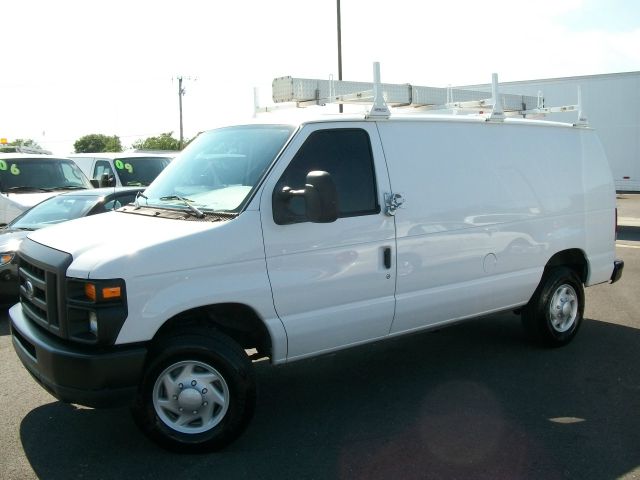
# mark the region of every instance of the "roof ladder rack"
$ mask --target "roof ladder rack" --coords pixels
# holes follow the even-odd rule
[[[32,147],[0,143],[0,153],[13,153],[36,154],[51,155],[53,152],[37,147]]]
[[[492,75],[492,92],[450,87],[443,88],[402,84],[388,84],[380,82],[380,64],[376,61],[373,68],[374,82],[335,81],[332,76],[328,80],[297,78],[289,76],[275,78],[272,83],[272,98],[274,105],[260,108],[256,94],[254,97],[256,113],[295,107],[323,106],[329,104],[347,104],[372,105],[366,118],[388,118],[391,113],[389,109],[410,108],[420,111],[431,110],[452,110],[456,113],[460,110],[469,110],[477,114],[488,114],[487,121],[498,122],[509,116],[543,115],[548,113],[565,112],[580,110],[577,104],[558,107],[544,107],[544,100],[541,95],[527,95],[500,93],[497,74]],[[583,115],[579,115],[577,126],[587,125]]]

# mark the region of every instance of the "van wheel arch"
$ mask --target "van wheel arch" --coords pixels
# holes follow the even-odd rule
[[[543,277],[552,269],[560,267],[565,267],[575,272],[575,273],[584,285],[586,284],[589,276],[589,265],[585,253],[580,249],[568,249],[556,253],[549,259],[545,266]]]
[[[152,340],[153,344],[160,339],[174,334],[178,331],[195,327],[205,327],[217,330],[236,342],[242,349],[256,349],[259,356],[272,358],[272,341],[268,330],[261,318],[254,309],[244,304],[236,303],[225,303],[203,306],[182,312],[167,320],[158,330]]]

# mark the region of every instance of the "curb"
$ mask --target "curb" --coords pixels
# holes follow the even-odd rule
[[[639,218],[629,217],[618,217],[618,226],[621,227],[640,227],[640,220]]]

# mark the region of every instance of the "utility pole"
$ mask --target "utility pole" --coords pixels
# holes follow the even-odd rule
[[[342,58],[341,35],[341,13],[340,0],[337,0],[337,30],[338,52],[338,80],[341,81],[342,79]],[[339,112],[343,114],[343,105],[341,102],[339,105]]]
[[[183,86],[183,80],[197,80],[197,77],[184,77],[181,75],[176,77],[178,81],[179,106],[179,115],[180,127],[179,146],[181,150],[184,144],[183,127],[182,97],[186,94],[186,90]]]
[[[182,98],[185,93],[185,89],[182,87],[183,77],[178,75],[177,80],[178,78],[179,108],[179,122],[180,126],[179,141],[179,147],[181,151],[183,147],[183,123],[182,102]]]

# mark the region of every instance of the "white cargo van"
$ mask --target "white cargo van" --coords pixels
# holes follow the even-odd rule
[[[293,122],[257,122],[204,132],[163,171],[134,206],[34,232],[22,244],[19,261],[21,302],[10,309],[13,346],[24,365],[45,388],[61,400],[92,406],[131,405],[136,422],[149,437],[170,449],[194,451],[220,449],[239,435],[250,421],[257,396],[251,359],[265,357],[278,364],[501,311],[518,310],[530,335],[546,346],[561,346],[571,341],[582,324],[585,286],[619,280],[624,263],[615,260],[615,193],[610,170],[594,130],[556,123],[486,116],[354,115],[344,114]]]
[[[47,198],[65,191],[93,188],[89,181],[75,163],[68,159],[46,154],[16,153],[0,153],[0,225],[5,225],[27,209]]]
[[[122,186],[148,186],[170,162],[175,157],[177,152],[157,153],[139,153],[125,152],[107,153],[88,153],[74,154],[68,155],[83,171],[91,180],[95,187]]]

